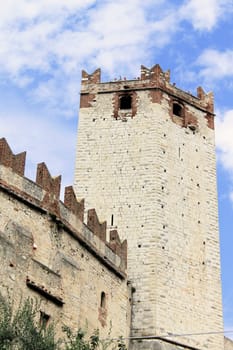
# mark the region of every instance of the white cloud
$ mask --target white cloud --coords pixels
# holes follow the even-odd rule
[[[223,77],[232,76],[233,74],[233,64],[232,66],[233,58],[233,50],[227,50],[223,52],[217,50],[211,49],[206,49],[198,58],[196,63],[199,65],[203,67],[200,71],[200,76],[209,81],[211,80],[225,78]]]
[[[218,116],[216,119],[216,140],[217,152],[218,160],[229,173],[231,177],[231,178],[233,182],[233,136],[232,138],[233,132],[233,110],[229,110],[224,113],[221,114],[221,117]],[[229,194],[229,198],[233,203],[233,192],[232,190]]]
[[[0,116],[0,120],[4,121],[1,125],[1,133],[0,137],[5,137],[7,140],[14,153],[27,152],[26,171],[26,176],[35,181],[36,167],[37,163],[44,162],[47,164],[52,176],[62,175],[62,181],[63,185],[70,185],[73,181],[72,175],[74,166],[74,154],[76,138],[74,125],[71,126],[66,122],[65,128],[62,120],[56,120],[45,115],[44,116],[31,112],[23,111],[15,114],[13,108],[9,111],[1,111]]]
[[[206,30],[210,31],[215,27],[218,21],[227,11],[232,10],[232,1],[230,0],[189,0],[180,8],[180,16],[184,19],[191,22],[194,28],[198,30]]]
[[[0,15],[0,72],[20,86],[29,86],[32,96],[45,103],[52,100],[54,105],[64,103],[62,108],[65,110],[69,104],[77,98],[77,92],[71,98],[66,96],[73,90],[75,80],[78,88],[80,72],[82,68],[92,71],[99,66],[104,67],[105,73],[111,75],[120,74],[124,75],[128,74],[133,75],[137,74],[140,64],[149,61],[150,48],[161,47],[168,43],[171,36],[176,29],[175,13],[168,9],[172,5],[162,6],[165,2],[161,0],[148,0],[144,2],[137,0],[120,1],[106,0],[101,1],[89,0],[60,0],[59,4],[54,0],[38,0],[34,2],[23,0],[8,0],[2,7]],[[63,100],[57,90],[62,85]]]
[[[233,132],[233,110],[228,110],[220,117],[216,118],[216,145],[219,152],[220,161],[221,161],[225,168],[233,171],[233,136],[232,138]]]
[[[22,110],[22,105],[12,110],[10,101],[1,101],[5,104],[9,102],[8,109],[0,112],[1,128],[2,136],[6,137],[10,145],[14,146],[15,152],[28,151],[27,176],[33,178],[37,162],[45,161],[53,175],[62,173],[65,184],[70,183],[74,158],[76,124],[71,131],[66,126],[73,121],[68,119],[64,128],[61,116],[65,117],[76,116],[81,69],[84,68],[90,72],[98,67],[104,67],[104,73],[114,77],[118,74],[129,76],[137,74],[141,63],[145,64],[150,54],[150,47],[160,47],[166,44],[176,27],[174,18],[175,14],[161,7],[165,2],[161,0],[149,0],[142,2],[138,0],[119,1],[107,0],[100,1],[90,0],[53,0],[38,0],[33,2],[25,0],[8,0],[2,5],[0,15],[0,75],[5,78],[3,91],[9,82],[26,89],[31,108],[35,110],[32,100],[40,103],[50,114],[44,115],[41,109],[35,113]],[[51,115],[58,115],[57,119],[51,117]]]
[[[229,197],[232,203],[233,203],[233,191],[231,191]],[[231,329],[232,329],[232,328],[231,327]],[[232,331],[232,333],[233,333],[233,332]]]
[[[58,16],[62,17],[65,15],[81,9],[85,9],[95,3],[95,0],[59,0],[59,5],[57,0],[39,0],[34,2],[26,0],[18,0],[17,2],[14,0],[9,0],[3,3],[1,7],[1,12],[0,17],[1,19],[0,23],[2,24],[18,20],[16,19],[24,20],[28,20],[32,21],[37,18],[41,16],[46,17],[58,17]]]
[[[187,1],[183,6],[177,7],[172,1],[158,0],[147,0],[143,2],[138,0],[119,1],[107,0],[58,0],[38,0],[33,2],[25,0],[8,0],[2,6],[0,14],[0,74],[18,86],[26,88],[33,99],[47,105],[54,112],[68,116],[73,116],[77,105],[81,68],[91,72],[98,67],[104,67],[104,73],[112,78],[119,75],[131,78],[137,75],[141,63],[146,65],[151,63],[152,50],[153,56],[169,43],[176,32],[180,30],[184,20],[191,21],[196,29],[210,29],[215,24],[229,4],[228,0],[206,0],[202,3],[198,0]],[[200,57],[200,62],[204,67],[201,74],[208,74],[208,67],[212,68],[213,64],[217,65],[218,56],[213,62],[208,60],[208,51]],[[155,56],[152,63],[156,63]]]

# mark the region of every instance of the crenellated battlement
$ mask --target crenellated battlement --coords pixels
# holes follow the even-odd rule
[[[8,167],[12,168],[13,171],[18,174],[22,176],[24,175],[25,167],[26,156],[26,152],[23,152],[16,155],[13,154],[8,144],[5,139],[6,138],[1,138],[0,141],[0,163]]]
[[[92,74],[88,74],[85,70],[82,70],[82,84],[87,85],[91,83],[92,83],[96,84],[101,82],[101,72],[100,68],[96,69]]]
[[[4,137],[0,141],[0,190],[22,202],[27,206],[48,215],[56,223],[76,239],[112,270],[122,277],[125,277],[125,272],[127,264],[127,241],[121,242],[117,232],[110,232],[110,241],[106,241],[106,235],[107,227],[106,222],[101,223],[94,208],[87,211],[87,223],[84,223],[84,200],[77,200],[72,186],[66,187],[64,193],[64,201],[60,201],[61,176],[52,177],[45,163],[41,163],[37,165],[36,181],[34,182],[24,176],[25,166],[26,152],[14,155]]]
[[[82,70],[81,99],[80,104],[81,108],[91,107],[93,102],[95,101],[96,94],[133,91],[151,90],[152,102],[158,102],[158,98],[154,99],[155,92],[162,93],[166,93],[173,98],[177,99],[195,107],[211,115],[214,115],[214,97],[212,92],[206,94],[201,87],[197,87],[197,96],[192,95],[190,92],[186,92],[176,87],[176,84],[171,84],[170,79],[170,70],[163,71],[158,63],[151,68],[148,68],[142,65],[141,68],[141,75],[137,79],[129,80],[124,76],[109,82],[101,82],[101,70],[99,69],[95,70],[91,75]]]

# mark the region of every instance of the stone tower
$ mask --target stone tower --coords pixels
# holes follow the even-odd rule
[[[108,228],[116,227],[122,239],[128,238],[128,277],[133,287],[131,337],[140,337],[140,342],[136,340],[132,341],[133,349],[200,349],[223,350],[223,335],[216,332],[222,332],[222,314],[217,204],[213,98],[211,93],[205,94],[202,88],[197,88],[197,97],[181,90],[171,84],[169,71],[163,72],[158,64],[151,69],[141,66],[141,77],[135,80],[121,80],[104,83],[100,82],[100,70],[96,70],[92,75],[82,72],[82,79],[75,181],[75,190],[78,197],[85,197],[87,207],[96,207],[101,219],[108,218]]]

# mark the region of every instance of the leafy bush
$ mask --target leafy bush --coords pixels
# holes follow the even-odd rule
[[[111,339],[107,340],[101,340],[99,336],[99,331],[95,330],[89,338],[86,337],[86,333],[81,329],[74,333],[69,327],[65,326],[63,328],[65,338],[56,340],[54,325],[52,324],[46,326],[45,323],[38,321],[39,305],[29,298],[19,305],[18,309],[14,313],[12,302],[5,299],[0,293],[0,349],[3,350],[109,350],[127,350],[122,338],[121,338],[115,342]]]
[[[40,324],[37,319],[38,311],[38,305],[35,305],[31,299],[27,299],[24,303],[21,303],[16,312],[13,312],[13,306],[11,302],[7,302],[5,298],[0,294],[0,350],[57,350],[58,342],[55,341],[55,335],[54,328],[52,324],[47,327],[42,323]]]
[[[75,333],[73,333],[69,327],[64,327],[63,330],[64,331],[66,335],[65,346],[65,350],[105,350],[109,349],[114,350],[127,350],[122,338],[116,340],[115,342],[111,339],[110,338],[106,340],[101,340],[99,336],[99,331],[97,330],[96,329],[87,341],[85,332],[81,329],[80,329]]]

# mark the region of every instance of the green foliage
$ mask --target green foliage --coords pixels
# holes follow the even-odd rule
[[[115,341],[111,339],[101,340],[99,336],[99,331],[95,330],[91,336],[87,339],[86,338],[86,332],[81,329],[80,329],[75,333],[73,333],[69,327],[63,327],[63,331],[65,332],[66,336],[65,346],[65,350],[111,350],[127,350],[122,338],[120,338]]]
[[[87,340],[85,339],[85,335],[86,335],[84,331],[80,329],[75,333],[73,333],[69,327],[63,327],[63,331],[65,332],[67,338],[65,341],[65,350],[94,350],[98,349],[99,343],[100,345],[99,333],[97,330],[93,332],[95,333]]]
[[[37,318],[38,314],[38,305],[35,305],[32,300],[28,299],[18,307],[17,311],[13,314],[13,306],[11,302],[7,302],[5,298],[0,294],[0,350],[56,350],[58,344],[55,340],[55,335],[53,325],[46,327],[38,322]]]
[[[38,320],[39,305],[31,299],[28,299],[19,305],[16,311],[14,313],[12,302],[8,301],[0,294],[0,349],[3,350],[127,350],[122,338],[118,340],[114,341],[109,338],[109,340],[101,340],[99,336],[99,331],[95,330],[91,336],[88,338],[86,332],[80,329],[76,332],[72,332],[71,328],[63,326],[64,338],[56,340],[55,332],[53,323],[47,326]]]

